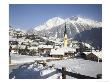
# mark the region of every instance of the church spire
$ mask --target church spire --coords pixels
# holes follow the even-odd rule
[[[65,22],[65,26],[64,35],[64,47],[67,47],[68,42],[67,39],[67,33],[66,24]]]
[[[66,23],[65,24],[64,36],[65,36],[66,33],[67,35]]]

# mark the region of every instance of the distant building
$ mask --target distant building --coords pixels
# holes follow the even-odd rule
[[[53,57],[63,57],[74,56],[74,54],[76,51],[76,49],[68,47],[63,47],[61,48],[55,49],[51,49],[50,56]]]
[[[98,52],[94,51],[92,53],[90,52],[82,52],[86,54],[86,59],[88,60],[97,61],[98,62],[102,61],[102,52]]]
[[[87,60],[98,61],[98,58],[95,54],[91,53],[86,56]]]
[[[53,46],[51,45],[39,45],[38,47],[38,51],[41,55],[45,54],[43,55],[49,55],[49,54],[51,50],[52,48],[53,50]]]
[[[16,41],[9,41],[9,45],[12,47],[11,52],[12,53],[18,53],[18,42]]]
[[[57,48],[59,49],[51,49],[50,56],[53,57],[63,57],[64,55],[64,50],[61,48]]]

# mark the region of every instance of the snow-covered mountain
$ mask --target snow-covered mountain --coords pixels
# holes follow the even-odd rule
[[[51,19],[50,19],[41,25],[40,25],[36,27],[32,30],[31,29],[31,33],[32,33],[36,34],[35,33],[40,36],[46,36],[48,38],[54,38],[56,41],[56,39],[60,39],[62,40],[64,36],[65,24],[66,23],[67,30],[67,34],[69,39],[71,38],[75,40],[79,40],[89,43],[87,42],[92,42],[93,45],[94,43],[94,45],[99,47],[100,45],[100,48],[102,43],[101,41],[102,37],[101,39],[102,34],[101,36],[102,32],[102,22],[98,21],[83,17],[73,16],[72,17],[65,19],[59,17],[55,17]]]
[[[47,30],[51,29],[52,28],[60,25],[64,23],[65,21],[65,20],[59,17],[55,17],[51,19],[50,19],[46,22],[45,23],[34,28],[36,31]]]
[[[34,33],[36,30],[36,33],[42,36],[46,36],[45,35],[49,37],[54,37],[59,38],[63,37],[64,30],[65,24],[66,23],[67,30],[68,36],[73,38],[75,35],[83,31],[87,30],[91,30],[93,28],[98,28],[102,27],[101,22],[96,21],[94,20],[90,20],[92,19],[82,17],[72,16],[72,17],[65,19],[59,17],[55,17],[51,19],[50,19],[41,25],[38,26],[34,28]]]

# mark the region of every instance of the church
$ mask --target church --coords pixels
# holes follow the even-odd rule
[[[68,47],[68,38],[67,33],[66,22],[65,24],[64,36],[64,40],[63,43],[64,41],[63,47],[55,49],[51,49],[50,56],[53,57],[71,57],[72,56],[73,58],[75,51],[76,53],[76,49],[72,48],[73,47]]]

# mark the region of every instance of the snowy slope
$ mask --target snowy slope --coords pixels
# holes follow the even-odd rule
[[[68,19],[72,24],[76,24],[75,23],[84,25],[88,25],[94,27],[101,27],[101,22],[99,22],[94,20],[88,19],[90,18],[77,17],[72,17]]]
[[[64,19],[63,19],[59,17],[55,17],[51,19],[50,19],[42,25],[40,25],[34,28],[36,31],[47,30],[52,28],[53,27],[59,26],[60,25],[64,23],[65,22]]]
[[[101,22],[100,22],[93,20],[92,20],[88,18],[80,17],[76,16],[72,16],[72,17],[65,19],[59,17],[55,17],[50,19],[41,25],[38,26],[34,28],[34,32],[36,31],[37,34],[41,36],[45,36],[46,35],[48,37],[62,38],[63,36],[65,24],[66,22],[67,31],[69,38],[74,38],[76,34],[81,33],[83,31],[87,30],[91,30],[93,28],[98,28],[102,27]]]
[[[48,63],[48,65],[56,64],[55,65],[55,67],[61,69],[63,68],[61,67],[66,67],[67,71],[69,71],[75,73],[79,73],[83,75],[91,76],[92,77],[96,77],[97,74],[102,74],[102,63],[94,62],[89,60],[77,59],[73,58],[75,59],[70,59],[57,61],[53,61]]]
[[[101,22],[96,21],[86,18],[78,17],[74,16],[66,19],[64,19],[59,17],[55,17],[51,19],[50,19],[43,24],[38,26],[34,28],[36,31],[47,30],[48,30],[54,27],[64,24],[65,22],[69,24],[70,23],[75,26],[78,31],[78,27],[77,29],[76,24],[85,26],[86,27],[88,25],[94,27],[101,27]]]

